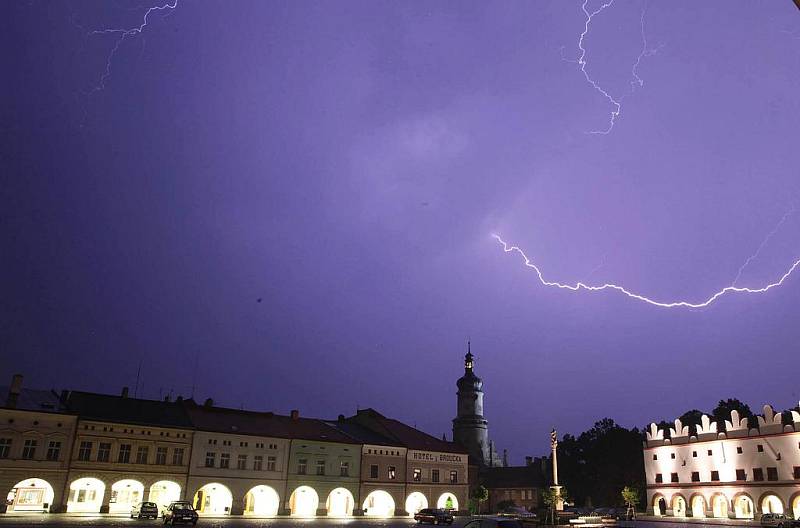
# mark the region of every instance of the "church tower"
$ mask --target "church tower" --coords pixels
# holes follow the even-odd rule
[[[473,356],[468,342],[468,350],[464,361],[465,373],[457,382],[457,416],[453,421],[453,441],[467,449],[474,462],[482,466],[493,465],[493,455],[488,436],[488,423],[483,414],[483,401],[482,380],[473,373]]]

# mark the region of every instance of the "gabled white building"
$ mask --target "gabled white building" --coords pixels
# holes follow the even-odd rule
[[[784,425],[781,413],[775,413],[771,406],[765,405],[755,424],[750,424],[734,410],[725,424],[725,432],[718,431],[718,424],[704,414],[701,424],[691,430],[677,419],[667,434],[653,423],[649,426],[644,447],[644,459],[647,487],[648,513],[657,516],[756,519],[763,513],[784,513],[800,519],[800,413],[791,411],[791,425]]]

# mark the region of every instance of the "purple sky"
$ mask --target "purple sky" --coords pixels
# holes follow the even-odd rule
[[[643,58],[637,71],[645,83],[624,99],[621,113],[610,135],[587,134],[606,127],[612,106],[588,84],[575,63],[584,19],[579,2],[471,2],[183,2],[168,15],[154,13],[142,34],[122,42],[103,90],[84,96],[98,83],[116,35],[86,35],[91,29],[138,26],[147,3],[135,2],[23,2],[6,6],[2,43],[0,258],[0,376],[23,372],[28,386],[114,391],[134,383],[139,360],[144,362],[140,394],[156,398],[161,390],[189,394],[197,358],[197,395],[227,405],[331,417],[368,405],[438,435],[451,430],[456,388],[468,336],[484,383],[491,437],[517,461],[546,452],[549,427],[576,434],[607,415],[628,427],[675,416],[689,408],[712,409],[718,399],[737,396],[757,407],[767,401],[782,409],[797,403],[800,276],[761,296],[730,296],[703,310],[653,308],[612,292],[576,293],[543,288],[518,257],[505,254],[489,234],[496,232],[525,249],[551,280],[617,283],[659,299],[698,301],[728,284],[800,196],[798,129],[800,105],[800,13],[790,1],[651,2],[645,16],[647,42],[657,53]],[[596,17],[585,40],[587,72],[617,98],[631,90],[631,67],[642,50],[640,18],[644,2],[617,3]],[[800,254],[800,211],[788,218],[742,275],[740,285],[757,286],[776,280]]]

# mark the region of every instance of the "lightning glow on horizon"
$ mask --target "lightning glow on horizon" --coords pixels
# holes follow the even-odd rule
[[[115,42],[107,58],[106,67],[103,73],[100,77],[98,84],[91,89],[88,95],[104,89],[107,81],[111,74],[112,64],[114,57],[125,39],[140,34],[148,24],[148,18],[150,14],[156,11],[173,10],[177,8],[179,0],[173,0],[162,5],[153,6],[148,8],[144,14],[141,24],[132,28],[126,29],[116,28],[102,29],[90,31],[87,36],[97,35],[118,34],[119,36]]]
[[[668,302],[658,301],[641,294],[632,292],[621,286],[611,283],[606,283],[602,285],[590,285],[580,282],[569,284],[546,280],[538,266],[532,262],[522,249],[507,243],[498,234],[492,234],[493,238],[497,240],[503,247],[505,253],[518,253],[524,260],[524,265],[534,270],[540,283],[545,286],[574,291],[584,290],[593,292],[607,290],[613,290],[621,293],[633,299],[655,306],[665,308],[705,308],[723,296],[730,293],[743,293],[748,294],[763,293],[782,285],[786,280],[800,265],[800,258],[796,260],[784,274],[776,281],[759,288],[738,287],[732,284],[716,292],[702,302],[678,301],[672,301]]]
[[[645,81],[638,75],[637,70],[643,58],[650,56],[656,53],[661,48],[649,49],[645,33],[645,21],[646,7],[642,9],[641,18],[641,34],[643,47],[631,69],[631,74],[633,78],[630,82],[631,86],[630,92],[617,98],[613,96],[588,74],[586,69],[587,63],[586,57],[587,51],[584,45],[584,41],[589,31],[591,23],[595,17],[614,4],[615,0],[608,0],[591,12],[587,8],[589,0],[584,0],[580,7],[585,15],[584,29],[580,35],[577,46],[581,53],[575,61],[568,61],[577,63],[587,82],[614,107],[610,114],[608,127],[603,130],[595,130],[588,132],[592,134],[606,135],[611,132],[622,110],[622,101],[636,89],[636,85],[642,87]]]

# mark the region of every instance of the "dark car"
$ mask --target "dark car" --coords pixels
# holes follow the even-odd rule
[[[441,524],[452,524],[454,519],[453,515],[448,510],[441,509],[424,508],[414,515],[414,519],[418,521],[418,523],[426,523],[438,525]]]
[[[464,528],[523,528],[521,520],[499,517],[494,518],[484,518],[471,520],[465,524]]]
[[[185,501],[177,501],[171,503],[165,510],[163,519],[165,524],[191,523],[194,526],[198,520],[198,515],[190,503]]]
[[[139,519],[148,518],[156,519],[159,515],[159,508],[155,503],[151,502],[140,502],[133,506],[131,512],[130,517]]]
[[[762,527],[777,528],[790,528],[795,525],[795,521],[784,514],[770,513],[766,513],[761,516],[760,523]]]

